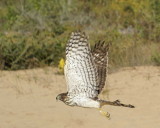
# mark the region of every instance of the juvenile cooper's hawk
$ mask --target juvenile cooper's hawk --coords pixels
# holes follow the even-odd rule
[[[105,84],[107,72],[108,60],[108,55],[109,45],[107,45],[103,42],[99,41],[99,42],[95,44],[94,48],[91,51],[88,41],[87,37],[85,33],[79,32],[73,32],[71,35],[66,47],[66,60],[64,69],[66,81],[67,83],[68,89],[66,93],[62,93],[57,96],[56,99],[59,100],[63,101],[66,105],[72,106],[76,106],[92,108],[98,108],[102,114],[109,118],[109,113],[102,111],[101,108],[104,105],[108,105],[121,106],[125,107],[134,108],[134,106],[129,104],[130,105],[123,104],[118,100],[112,102],[99,99],[98,95],[102,90]]]

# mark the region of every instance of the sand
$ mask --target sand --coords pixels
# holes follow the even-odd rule
[[[62,92],[66,92],[66,85],[65,80],[63,75],[56,75],[57,70],[53,68],[49,67],[50,68],[37,69],[18,71],[0,71],[0,128],[91,128],[89,127],[96,128],[98,127],[103,128],[160,128],[160,67],[148,66],[149,67],[144,67],[124,68],[114,73],[109,74],[107,82],[107,86],[105,87],[103,92],[100,96],[101,98],[113,101],[118,99],[124,103],[128,103],[132,104],[136,106],[134,109],[128,108],[109,106],[102,107],[103,109],[111,114],[111,120],[109,120],[100,114],[98,110],[94,109],[83,108],[77,107],[70,107],[59,101],[56,101],[56,95]]]

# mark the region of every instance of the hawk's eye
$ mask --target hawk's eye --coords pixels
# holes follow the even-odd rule
[[[57,101],[60,100],[60,96],[58,95],[56,98]]]

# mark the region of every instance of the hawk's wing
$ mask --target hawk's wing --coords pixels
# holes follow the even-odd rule
[[[94,63],[93,59],[88,42],[88,40],[85,34],[86,33],[77,32],[73,32],[71,35],[71,36],[66,47],[66,54],[65,73],[66,80],[68,87],[68,94],[73,96],[78,95],[87,97],[94,98],[98,96],[98,88],[99,90],[98,81],[98,75],[96,67]]]
[[[108,62],[108,56],[109,44],[105,45],[107,44],[104,44],[104,41],[101,42],[100,40],[99,42],[95,44],[94,48],[92,50],[93,59],[95,63],[98,73],[99,85],[99,92],[98,92],[99,94],[102,90],[105,84],[107,74]]]

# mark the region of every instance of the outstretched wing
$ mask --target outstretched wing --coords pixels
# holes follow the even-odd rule
[[[66,47],[66,56],[65,71],[64,69],[67,84],[68,86],[68,95],[74,95],[72,96],[78,95],[93,98],[97,97],[98,93],[99,86],[98,85],[98,75],[96,67],[94,63],[90,48],[88,42],[88,40],[85,34],[86,33],[77,32],[73,32],[71,35],[71,36]]]
[[[99,92],[98,92],[99,94],[102,90],[105,84],[107,74],[108,62],[108,56],[109,44],[106,45],[104,42],[105,41],[99,41],[99,42],[95,44],[94,48],[92,50],[93,59],[97,69],[98,73],[98,77],[99,81],[97,81],[99,85]]]

